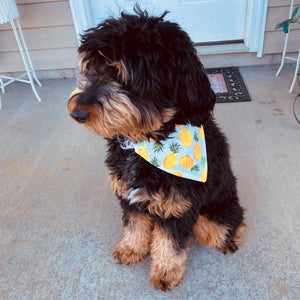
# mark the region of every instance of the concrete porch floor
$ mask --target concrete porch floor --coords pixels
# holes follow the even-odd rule
[[[230,141],[233,170],[238,179],[238,188],[242,206],[246,208],[247,234],[244,243],[234,255],[225,255],[213,249],[209,249],[194,242],[190,248],[185,277],[182,284],[169,293],[157,291],[152,288],[149,280],[150,258],[135,266],[121,266],[112,257],[113,248],[122,236],[121,213],[118,202],[112,193],[104,165],[105,145],[103,139],[85,130],[69,118],[66,108],[68,95],[75,86],[75,79],[57,80],[44,80],[39,92],[44,102],[38,104],[28,84],[16,83],[8,86],[6,94],[2,96],[3,108],[0,112],[0,299],[299,299],[300,291],[300,201],[300,160],[299,156],[300,136],[300,127],[293,118],[291,106],[295,94],[288,93],[293,74],[293,67],[285,67],[279,78],[275,78],[276,68],[262,66],[239,68],[252,98],[252,102],[216,105],[215,116]]]

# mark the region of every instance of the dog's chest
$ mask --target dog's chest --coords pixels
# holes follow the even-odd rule
[[[178,190],[172,182],[168,182],[168,177],[172,175],[160,173],[164,172],[153,166],[142,158],[132,150],[123,150],[118,142],[109,142],[108,155],[107,154],[106,164],[109,170],[110,178],[113,191],[121,201],[125,201],[129,206],[133,206],[140,210],[160,217],[167,218],[173,216],[178,217],[187,210],[192,207],[192,203],[183,192]]]

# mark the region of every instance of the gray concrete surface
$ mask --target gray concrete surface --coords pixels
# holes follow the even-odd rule
[[[245,241],[237,253],[225,256],[216,250],[206,248],[194,242],[189,252],[186,275],[182,284],[169,293],[154,290],[149,283],[150,258],[135,266],[121,266],[112,257],[113,248],[122,236],[121,214],[119,206],[111,191],[104,165],[105,146],[103,140],[79,126],[68,117],[66,106],[68,96],[75,85],[75,80],[44,80],[39,91],[44,102],[38,104],[31,91],[30,86],[18,83],[9,86],[6,93],[2,98],[4,108],[0,112],[0,299],[296,299],[300,298],[299,252],[300,212],[299,202],[300,188],[300,160],[299,155],[300,127],[293,118],[291,106],[295,94],[289,95],[288,91],[293,75],[293,67],[286,67],[279,78],[275,77],[276,68],[270,67],[246,67],[240,69],[253,102],[216,105],[215,116],[230,140],[233,168],[238,180],[239,195],[246,212],[248,228]]]

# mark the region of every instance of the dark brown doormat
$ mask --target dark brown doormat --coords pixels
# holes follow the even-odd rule
[[[251,101],[249,94],[239,71],[238,67],[227,67],[225,68],[214,68],[206,69],[206,72],[209,78],[212,88],[216,94],[217,99],[216,100],[217,103],[238,102]]]

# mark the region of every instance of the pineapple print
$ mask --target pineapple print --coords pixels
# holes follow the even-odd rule
[[[195,173],[199,172],[200,168],[199,169],[199,165],[195,164],[197,165],[195,165],[191,168],[191,172],[194,174],[197,174]]]
[[[195,160],[199,160],[201,157],[201,148],[199,142],[199,136],[196,131],[194,134],[194,142],[195,140],[194,149],[194,156]]]
[[[194,165],[194,160],[188,155],[184,155],[186,156],[182,156],[180,159],[180,164],[183,168],[188,169],[192,168]]]
[[[159,142],[155,142],[153,145],[154,152],[157,153],[161,152],[165,149],[164,148],[163,144]]]
[[[201,161],[201,165],[205,168],[204,169],[201,174],[201,182],[206,182],[207,180],[207,170],[208,172],[207,165],[207,159],[203,158]]]
[[[201,176],[201,182],[206,182],[207,180],[207,167],[202,171]]]
[[[159,160],[155,157],[151,160],[151,164],[156,167],[159,167],[161,164]]]
[[[179,177],[183,177],[181,173],[182,172],[177,171],[173,173],[172,174]]]
[[[183,126],[180,126],[179,129],[178,135],[180,140],[185,147],[190,147],[192,145],[193,141],[192,135],[190,131]]]
[[[199,135],[201,140],[204,140],[204,131],[202,126],[200,127],[198,127]]]
[[[197,181],[206,182],[208,174],[205,139],[203,127],[197,127],[189,124],[183,125],[176,125],[176,131],[170,134],[168,139],[157,141],[150,139],[150,142],[144,141],[134,144],[135,151],[143,158],[154,166],[164,171],[179,177],[182,177]]]
[[[148,151],[145,146],[146,146],[146,142],[143,141],[141,144],[141,147],[138,148],[137,153],[138,154],[142,157],[147,161],[149,160],[149,156]]]
[[[176,155],[174,155],[180,151],[180,145],[177,143],[173,143],[170,145],[170,149],[171,153],[168,154],[165,158],[163,164],[166,169],[171,169],[175,167],[177,160]]]

